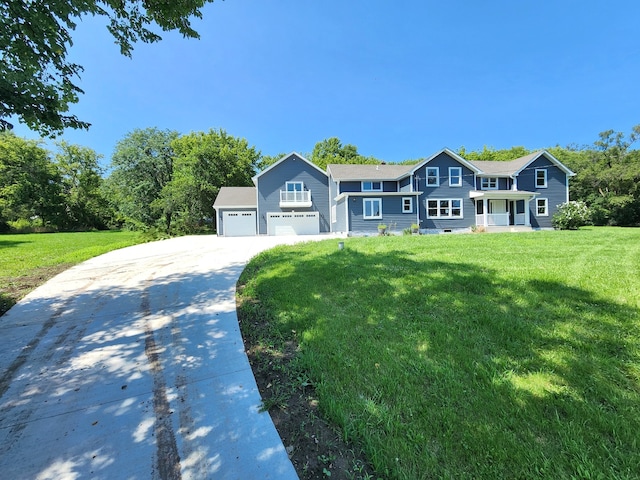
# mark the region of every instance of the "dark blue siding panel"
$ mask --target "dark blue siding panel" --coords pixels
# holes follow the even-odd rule
[[[357,234],[368,233],[376,233],[379,224],[386,224],[391,231],[398,232],[410,227],[416,221],[415,204],[414,207],[414,213],[408,214],[402,213],[402,196],[389,196],[377,197],[372,194],[370,198],[382,198],[382,219],[363,219],[363,197],[349,197],[348,204],[350,224],[350,231]]]
[[[418,190],[423,192],[419,199],[419,211],[421,222],[419,226],[423,229],[451,229],[468,228],[475,224],[475,214],[474,205],[470,198],[470,192],[475,189],[474,180],[474,172],[443,152],[416,171]],[[427,219],[427,199],[461,199],[463,207],[463,219]],[[426,187],[426,167],[438,167],[440,176],[440,187]],[[453,187],[449,186],[449,167],[462,167],[462,187]]]
[[[552,228],[552,219],[553,215],[557,210],[557,206],[565,202],[567,197],[566,180],[566,174],[559,168],[544,156],[542,156],[534,161],[519,174],[517,181],[519,190],[531,191],[539,193],[534,200],[530,202],[530,216],[532,228]],[[547,169],[547,188],[537,188],[535,185],[535,169]],[[541,199],[546,197],[548,206],[548,216],[537,216],[536,199]]]
[[[383,184],[383,191],[386,192],[397,192],[398,190],[398,182],[396,181],[384,181]]]
[[[340,183],[340,193],[351,192],[360,192],[361,190],[361,182],[347,181]]]
[[[401,180],[400,181],[400,191],[407,192],[411,191],[412,177],[407,177]]]
[[[258,234],[267,234],[266,213],[273,212],[291,211],[291,208],[281,209],[279,205],[280,199],[280,191],[285,189],[286,181],[303,181],[305,190],[311,190],[312,207],[308,208],[300,208],[295,211],[318,211],[320,219],[320,232],[330,232],[330,213],[328,179],[326,175],[295,155],[294,154],[259,177],[257,186],[258,198]]]

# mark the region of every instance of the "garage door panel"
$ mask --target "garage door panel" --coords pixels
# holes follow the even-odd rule
[[[269,235],[315,235],[319,234],[319,212],[271,212],[267,214],[267,226]]]
[[[256,236],[256,211],[229,211],[227,212],[223,212],[223,234],[230,237],[237,236]]]

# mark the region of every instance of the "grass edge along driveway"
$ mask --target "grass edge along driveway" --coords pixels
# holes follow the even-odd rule
[[[314,386],[321,412],[340,428],[344,437],[361,445],[379,474],[391,478],[637,478],[640,455],[637,433],[640,429],[640,278],[640,229],[586,228],[576,232],[347,238],[344,250],[338,250],[336,240],[275,249],[256,256],[241,277],[244,315],[268,315],[274,328],[270,344],[293,339],[300,345],[297,363]]]
[[[140,243],[143,239],[140,233],[125,231],[99,231],[89,232],[30,234],[0,234],[0,316],[10,309],[14,304],[31,291],[59,273],[74,265],[109,251]]]

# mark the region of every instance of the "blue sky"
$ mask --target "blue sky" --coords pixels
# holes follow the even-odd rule
[[[640,35],[638,31],[640,1],[509,0],[435,1],[325,0],[225,0],[205,6],[203,20],[193,22],[202,39],[189,41],[174,33],[164,33],[162,43],[137,45],[131,59],[122,56],[104,26],[104,19],[87,18],[77,26],[70,58],[86,68],[78,84],[86,92],[71,112],[93,125],[88,132],[67,130],[62,139],[90,147],[104,155],[107,165],[116,143],[135,128],[157,127],[185,133],[221,128],[269,155],[293,151],[309,154],[316,142],[335,136],[358,147],[358,152],[392,162],[426,157],[445,146],[454,149],[506,148],[522,145],[528,148],[591,144],[602,130],[612,129],[628,133],[640,120]],[[38,138],[24,126],[16,125],[16,135]]]

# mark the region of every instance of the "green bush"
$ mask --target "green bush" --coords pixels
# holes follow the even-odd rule
[[[562,230],[576,230],[580,227],[589,224],[591,220],[591,212],[585,203],[580,201],[571,201],[559,205],[557,212],[553,215],[552,224],[554,228]]]

